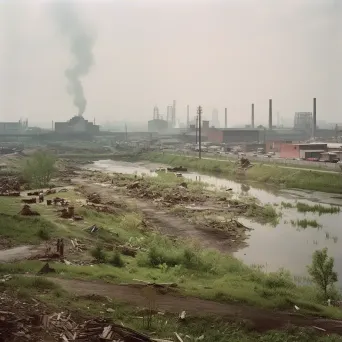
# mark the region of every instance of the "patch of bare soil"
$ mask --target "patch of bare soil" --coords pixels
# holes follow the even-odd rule
[[[222,252],[226,253],[230,253],[238,248],[238,241],[232,238],[232,234],[226,230],[212,228],[200,225],[191,224],[185,218],[177,216],[169,212],[169,209],[160,208],[155,202],[148,200],[139,198],[135,198],[133,194],[124,194],[120,191],[109,184],[105,185],[94,183],[81,179],[77,179],[72,182],[82,186],[82,191],[88,194],[98,193],[103,203],[107,203],[111,201],[122,203],[124,202],[132,208],[136,208],[143,213],[148,222],[153,224],[154,228],[163,234],[178,238],[184,238],[197,241],[204,247],[217,249]]]
[[[205,300],[193,297],[186,297],[174,294],[174,292],[164,292],[156,291],[155,296],[155,301],[157,309],[177,314],[184,310],[191,315],[196,316],[219,316],[230,321],[239,321],[248,322],[253,329],[260,332],[277,329],[285,329],[289,324],[300,327],[315,327],[321,329],[320,331],[326,333],[334,333],[342,335],[342,321],[325,319],[301,315],[301,314],[289,312],[281,312],[262,309],[241,305],[228,304]],[[96,295],[97,296],[106,296],[122,302],[142,307],[146,306],[146,299],[143,289],[135,286],[128,286],[108,284],[99,281],[89,282],[85,281],[51,278],[51,280],[60,285],[66,290],[77,295],[82,296]]]

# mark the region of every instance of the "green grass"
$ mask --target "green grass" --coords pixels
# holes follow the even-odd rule
[[[336,206],[324,206],[320,204],[310,205],[305,203],[299,202],[296,204],[297,210],[298,212],[302,212],[306,213],[307,212],[311,212],[316,213],[316,211],[319,215],[326,214],[332,214],[339,213],[340,211],[340,207]]]
[[[288,202],[283,202],[283,200],[281,203],[281,207],[287,209],[293,208],[294,206],[292,203]]]
[[[306,229],[304,228],[311,227],[316,228],[320,228],[323,226],[316,221],[317,220],[300,219],[300,220],[298,219],[297,221],[291,220],[291,224],[295,226],[296,226]]]
[[[247,170],[245,178],[248,180],[272,184],[278,186],[282,186],[288,188],[295,188],[335,193],[342,193],[342,178],[340,174],[336,173],[325,173],[313,170],[301,170],[281,167],[276,165],[266,166],[261,163],[255,163],[251,168]],[[240,179],[238,178],[242,176],[235,175],[237,167],[235,161],[199,159],[194,157],[177,156],[165,153],[148,153],[133,157],[132,160],[148,160],[154,162],[158,162],[171,165],[181,165],[197,171],[218,173],[228,177]]]
[[[58,229],[56,225],[42,217],[24,217],[17,215],[8,215],[1,213],[0,216],[0,235],[5,238],[12,244],[38,244],[45,240],[48,240],[53,233]]]

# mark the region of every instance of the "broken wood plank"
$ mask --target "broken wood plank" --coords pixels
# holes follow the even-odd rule
[[[174,333],[177,338],[179,342],[184,342],[182,338],[181,338],[177,332],[174,332]]]

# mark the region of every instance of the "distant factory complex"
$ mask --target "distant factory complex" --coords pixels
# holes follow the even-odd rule
[[[268,99],[268,123],[267,127],[255,125],[255,105],[251,104],[250,122],[243,127],[231,128],[227,127],[229,116],[225,107],[223,120],[220,121],[219,112],[215,107],[212,111],[212,120],[199,120],[198,114],[191,118],[189,104],[186,108],[186,121],[181,122],[176,115],[176,101],[172,100],[172,105],[166,105],[164,114],[161,114],[157,105],[153,109],[153,118],[148,121],[148,130],[137,132],[130,132],[126,127],[125,131],[115,132],[100,130],[100,126],[87,120],[81,115],[74,116],[69,121],[52,123],[52,130],[45,130],[29,128],[27,119],[16,122],[0,122],[0,136],[35,136],[36,139],[59,140],[77,139],[90,140],[97,136],[110,136],[112,141],[133,143],[138,142],[143,142],[144,146],[159,143],[160,146],[172,145],[181,148],[186,144],[198,145],[199,137],[199,127],[201,127],[201,141],[206,144],[215,145],[225,150],[238,146],[242,151],[255,151],[262,148],[266,153],[278,153],[281,158],[299,158],[303,159],[314,158],[322,159],[322,155],[327,160],[340,158],[339,152],[342,146],[336,145],[331,149],[332,143],[340,143],[342,128],[336,124],[329,129],[317,126],[316,100],[314,97],[311,112],[294,112],[292,128],[279,125],[279,114],[276,126],[273,122],[273,104],[272,99]],[[219,123],[224,121],[224,127]]]

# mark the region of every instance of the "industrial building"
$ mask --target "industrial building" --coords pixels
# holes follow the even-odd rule
[[[294,129],[297,130],[301,130],[307,132],[312,133],[313,125],[313,116],[312,112],[296,112],[294,118]]]
[[[73,118],[66,122],[56,122],[55,125],[55,132],[59,134],[85,134],[94,135],[99,134],[99,126],[92,123],[87,120],[86,120],[81,116],[74,116]]]
[[[0,122],[0,134],[22,134],[27,130],[28,126],[28,120],[24,120],[24,121],[21,120],[17,122]]]
[[[168,129],[168,123],[166,120],[160,119],[154,119],[148,121],[148,132],[160,132],[164,131]]]
[[[280,147],[280,157],[282,158],[297,159],[302,159],[315,158],[320,159],[322,153],[326,152],[327,150],[327,143],[311,143],[309,144],[282,144]]]

